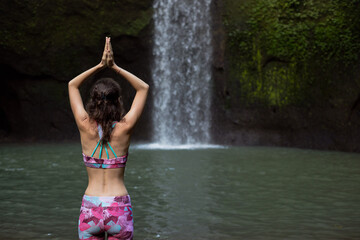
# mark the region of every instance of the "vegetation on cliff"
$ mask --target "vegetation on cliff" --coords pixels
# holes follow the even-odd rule
[[[324,1],[306,0],[253,0],[237,1],[225,0],[223,21],[227,35],[227,51],[228,67],[227,90],[228,97],[227,108],[237,105],[266,106],[307,106],[321,105],[331,97],[334,105],[343,105],[346,98],[356,98],[360,88],[360,79],[351,75],[359,63],[360,47],[360,0],[343,1],[339,0]]]

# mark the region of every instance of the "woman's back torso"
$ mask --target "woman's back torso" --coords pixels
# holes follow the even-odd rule
[[[93,154],[93,158],[100,159],[119,159],[127,156],[130,140],[130,135],[127,130],[125,121],[118,122],[114,125],[109,143],[110,144],[104,143],[102,148],[100,143],[98,147],[97,147],[100,138],[97,123],[94,121],[88,121],[85,125],[84,129],[80,131],[83,156],[88,158]],[[121,167],[111,168],[102,168],[86,167],[88,175],[88,186],[85,192],[86,195],[93,196],[123,196],[128,194],[124,182],[124,178],[125,166]],[[109,145],[112,147],[116,155],[109,149]],[[104,150],[106,145],[108,151]],[[99,157],[100,151],[101,155]]]

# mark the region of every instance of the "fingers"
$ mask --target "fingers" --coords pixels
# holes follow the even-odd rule
[[[108,49],[112,54],[113,50],[112,52],[112,46],[110,40],[110,36],[109,39],[109,45],[108,43],[109,49]]]
[[[110,58],[110,55],[108,51],[106,52],[106,56],[107,62]]]
[[[107,49],[109,49],[109,39],[107,36],[105,39],[105,44],[103,53],[100,64],[103,66],[106,66],[107,65],[108,51]]]
[[[104,52],[106,52],[110,50],[111,50],[110,41],[110,37],[106,37],[105,42]]]
[[[109,51],[107,54],[107,62],[110,63],[113,59],[113,57],[111,53]]]
[[[106,37],[105,46],[103,54],[102,60],[105,64],[107,67],[111,67],[114,63],[114,60],[112,48],[111,44],[110,37]]]
[[[110,37],[107,37],[107,42],[106,40],[107,45],[106,46],[106,50],[108,51],[110,47],[109,48],[110,42]]]
[[[114,58],[113,57],[112,44],[111,46],[110,36],[108,39],[108,48],[107,51],[109,60],[110,59]]]

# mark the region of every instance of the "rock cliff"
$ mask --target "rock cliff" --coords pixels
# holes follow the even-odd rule
[[[111,35],[116,63],[134,73],[148,82],[150,81],[149,68],[151,48],[152,0],[102,1],[60,1],[40,0],[38,1],[1,1],[0,6],[1,11],[0,20],[0,51],[1,83],[0,114],[1,118],[0,127],[0,137],[5,140],[19,140],[23,139],[38,140],[61,140],[78,139],[78,134],[69,106],[67,90],[67,82],[83,71],[97,64],[100,60],[103,49],[105,36]],[[117,77],[123,88],[123,92],[127,98],[132,97],[134,93],[126,82]],[[149,126],[146,115],[139,124],[142,132],[149,132]],[[93,80],[89,80],[82,88],[82,94],[85,99]],[[104,71],[97,76],[115,76],[112,72]],[[148,134],[141,134],[140,138],[146,138]],[[131,103],[125,102],[126,107]]]
[[[230,0],[214,1],[214,48],[217,53],[214,57],[215,96],[214,101],[214,134],[217,140],[238,145],[272,145],[352,151],[360,151],[360,80],[359,76],[360,36],[360,5],[358,1],[345,2],[341,1],[329,1],[249,0],[234,1]]]
[[[213,76],[212,133],[214,143],[221,144],[286,146],[350,151],[360,151],[360,82],[359,74],[360,32],[360,7],[358,1],[343,2],[339,0],[329,1],[251,0],[212,0],[212,23],[214,54],[213,65]],[[0,137],[2,141],[25,140],[78,140],[78,135],[68,101],[67,82],[77,75],[100,61],[105,36],[111,35],[117,64],[139,76],[152,86],[150,70],[152,62],[152,0],[94,1],[45,0],[31,1],[0,1],[0,66],[1,72],[0,105]],[[139,141],[149,141],[151,132],[150,115],[152,110],[151,97],[133,138]],[[84,100],[92,83],[98,76],[114,76],[120,81],[126,98],[125,106],[129,107],[134,92],[126,82],[111,72],[103,71],[81,87]]]

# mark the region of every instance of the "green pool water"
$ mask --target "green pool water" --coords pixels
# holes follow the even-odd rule
[[[131,147],[126,172],[126,185],[132,198],[134,214],[134,239],[167,239],[171,240],[194,239],[324,239],[360,239],[360,154],[349,153],[266,147],[226,147],[191,149],[152,149],[143,145]],[[82,161],[80,144],[35,144],[31,145],[0,145],[0,239],[77,239],[77,223],[81,199],[87,183],[86,171]]]

